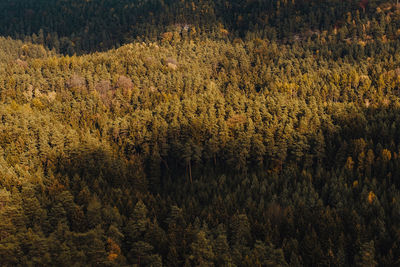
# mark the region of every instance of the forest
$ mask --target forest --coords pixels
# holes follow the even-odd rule
[[[400,266],[400,5],[395,0],[116,0],[0,0],[0,266],[375,266]]]

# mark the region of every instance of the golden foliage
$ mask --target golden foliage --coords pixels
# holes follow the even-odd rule
[[[354,165],[354,161],[353,161],[352,157],[348,157],[346,162],[345,166],[347,170],[353,170]]]
[[[168,42],[172,40],[173,34],[172,32],[166,32],[162,34],[162,41],[164,42]]]
[[[39,109],[43,109],[45,106],[38,98],[34,98],[31,103],[32,103],[32,106],[37,108]]]
[[[221,28],[220,31],[220,33],[224,35],[228,35],[229,33],[229,31],[223,28]]]
[[[227,120],[227,124],[229,128],[232,128],[238,125],[245,123],[246,119],[247,118],[243,115],[239,114],[236,114],[232,116]]]
[[[115,241],[110,238],[108,238],[107,241],[107,243],[109,251],[108,260],[113,261],[121,254],[121,250],[119,246]]]
[[[391,160],[392,156],[391,152],[389,150],[385,149],[383,149],[382,154],[382,158],[384,162],[387,162]]]
[[[107,258],[108,260],[113,261],[118,257],[118,255],[114,253],[110,253]]]
[[[368,200],[369,204],[373,204],[372,203],[376,197],[376,196],[371,190],[368,195]]]
[[[358,41],[358,45],[359,45],[363,47],[367,46],[366,45],[366,42],[362,40],[360,40]]]

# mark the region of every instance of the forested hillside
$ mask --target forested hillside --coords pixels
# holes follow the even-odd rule
[[[212,1],[110,0],[16,1],[0,0],[0,98],[0,266],[400,266],[400,7],[393,1],[286,0]]]

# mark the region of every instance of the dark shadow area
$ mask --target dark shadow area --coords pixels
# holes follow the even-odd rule
[[[0,231],[3,237],[0,241],[9,245],[1,247],[5,263],[12,265],[22,261],[27,263],[33,259],[40,263],[47,257],[48,262],[97,262],[101,265],[122,265],[156,261],[171,266],[173,262],[194,261],[199,242],[213,253],[210,262],[226,262],[218,256],[223,255],[238,264],[247,261],[246,256],[262,260],[265,255],[273,255],[265,261],[276,264],[280,262],[293,263],[298,261],[307,266],[317,266],[326,263],[333,265],[344,262],[348,267],[360,262],[360,254],[373,250],[372,260],[394,266],[399,254],[397,233],[400,221],[396,201],[399,183],[398,170],[400,166],[398,157],[400,110],[390,102],[387,106],[335,110],[333,118],[334,129],[322,129],[325,151],[321,151],[321,161],[316,160],[310,167],[303,164],[311,152],[303,142],[304,157],[293,158],[295,144],[289,142],[287,151],[277,151],[287,155],[280,169],[272,169],[268,166],[258,167],[248,164],[248,172],[234,171],[221,155],[217,157],[218,165],[227,166],[227,170],[212,170],[200,160],[193,164],[192,181],[188,177],[185,163],[174,162],[178,157],[164,158],[168,165],[159,160],[147,162],[134,155],[120,155],[97,143],[74,145],[63,154],[44,162],[44,185],[22,185],[19,193],[0,195],[0,219],[11,213]],[[159,192],[153,194],[149,178],[164,180]],[[159,172],[154,172],[155,164],[159,164]],[[18,259],[18,253],[28,257]]]
[[[400,133],[395,125],[400,125],[400,113],[398,108],[387,106],[383,107],[337,111],[333,118],[337,130],[324,129],[324,153],[310,166],[303,165],[310,153],[305,151],[304,157],[294,160],[291,155],[295,152],[289,149],[295,144],[288,144],[287,156],[279,170],[261,169],[249,164],[247,173],[234,172],[228,163],[218,159],[218,165],[227,166],[225,172],[221,166],[217,171],[199,163],[193,169],[193,179],[190,181],[185,164],[180,164],[173,159],[166,158],[169,168],[162,167],[166,164],[157,160],[158,167],[148,159],[150,165],[146,168],[138,160],[129,163],[101,149],[78,149],[62,160],[57,168],[60,173],[69,177],[72,188],[77,185],[78,177],[87,184],[90,192],[102,197],[102,203],[115,203],[116,199],[121,198],[116,192],[124,192],[124,204],[120,210],[121,214],[128,216],[131,210],[129,200],[133,196],[140,194],[148,207],[153,207],[151,215],[157,217],[159,225],[166,234],[177,233],[183,234],[201,219],[212,229],[224,226],[227,231],[229,246],[244,250],[253,248],[256,240],[270,240],[277,247],[282,247],[287,261],[294,250],[305,265],[314,265],[325,260],[335,263],[338,256],[326,260],[329,250],[322,245],[330,242],[341,249],[346,249],[346,254],[341,259],[351,266],[357,262],[359,251],[368,241],[360,243],[360,239],[374,240],[376,249],[375,254],[379,261],[393,262],[397,241],[390,237],[398,225],[398,220],[390,217],[396,206],[390,201],[399,183],[399,161],[396,156]],[[137,190],[143,185],[144,177],[163,180],[162,185],[156,197],[151,190]],[[302,246],[297,250],[287,245],[288,240],[295,240]],[[169,250],[161,245],[159,251],[165,260]],[[168,235],[168,242],[182,241],[180,237]],[[245,225],[244,234],[237,233],[239,225]],[[239,246],[235,243],[238,238],[244,242],[244,246]],[[174,205],[170,215],[167,211],[170,205]],[[378,235],[375,231],[383,231],[383,235]],[[357,230],[360,223],[364,226]]]
[[[73,150],[65,157],[59,158],[54,161],[56,162],[53,172],[69,179],[63,182],[75,190],[79,187],[86,186],[94,193],[102,197],[104,201],[113,203],[113,201],[107,198],[115,190],[119,190],[124,189],[130,192],[143,193],[147,192],[147,186],[146,175],[143,171],[143,167],[139,158],[132,156],[130,161],[100,147],[91,148],[87,146]]]
[[[162,34],[167,31],[179,32],[186,31],[206,33],[213,35],[220,34],[221,26],[229,30],[225,32],[232,40],[237,37],[243,38],[250,34],[255,34],[262,38],[268,38],[272,40],[288,41],[298,37],[302,38],[310,32],[319,32],[332,29],[343,23],[348,12],[355,13],[360,11],[359,1],[288,1],[278,4],[276,0],[260,1],[249,1],[245,3],[241,0],[225,1],[212,1],[194,2],[190,4],[185,1],[130,1],[126,0],[86,1],[71,0],[67,1],[42,1],[24,0],[14,1],[0,0],[0,8],[2,15],[0,19],[0,35],[23,40],[37,44],[41,44],[62,54],[82,54],[98,51],[104,51],[137,40],[158,40],[162,38]],[[369,10],[375,10],[367,5],[366,11],[360,16],[367,16]]]

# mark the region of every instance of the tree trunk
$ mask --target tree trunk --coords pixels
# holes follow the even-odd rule
[[[191,161],[189,161],[189,174],[191,185],[192,183],[192,178],[191,165]]]

